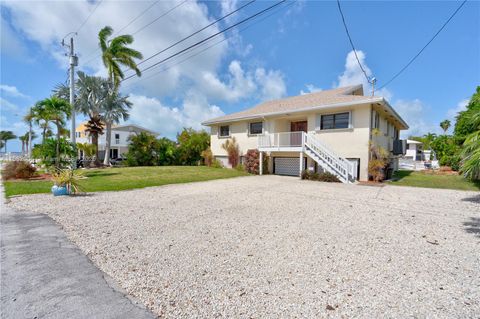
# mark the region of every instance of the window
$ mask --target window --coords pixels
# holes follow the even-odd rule
[[[120,143],[120,134],[116,133],[118,134],[115,134],[115,143],[118,144]]]
[[[227,126],[220,126],[219,135],[221,137],[226,137],[230,136],[229,128],[228,124]]]
[[[332,129],[336,129],[349,128],[350,120],[350,113],[348,112],[344,112],[346,113],[341,113],[325,115],[321,115],[320,125],[320,129],[323,130]]]
[[[254,135],[262,134],[263,132],[263,122],[254,122],[249,124],[249,134]]]
[[[378,128],[377,129],[379,128],[380,120],[379,113],[375,111],[374,112],[374,128]]]

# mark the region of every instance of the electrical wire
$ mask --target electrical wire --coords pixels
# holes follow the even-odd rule
[[[457,8],[441,27],[433,36],[413,58],[411,58],[409,62],[389,80],[378,89],[379,90],[387,86],[388,85],[393,81],[415,61],[420,55],[428,46],[441,32],[453,18],[465,4],[468,0],[464,0]]]
[[[337,4],[339,11],[341,15],[342,21],[347,35],[353,51],[356,58],[358,64],[366,79],[369,84],[371,81],[369,77],[363,67],[359,59],[357,54],[357,50],[356,50],[352,39],[347,26],[343,12],[341,7],[340,0],[337,0]]]
[[[249,5],[255,2],[257,0],[251,0],[251,1],[221,17],[200,29],[187,36],[156,53],[149,57],[137,63],[137,67],[138,66],[148,61],[162,53],[187,40],[192,37],[212,26],[232,15],[236,13]],[[124,72],[128,71],[129,70],[124,70]]]
[[[101,4],[103,0],[99,0],[97,4],[87,17],[79,27],[76,32],[78,34],[79,32],[87,22],[90,18],[100,5]]]
[[[186,48],[179,51],[163,59],[162,60],[151,65],[140,71],[144,72],[181,54],[184,52],[188,51],[197,46],[200,45],[217,36],[228,31],[229,30],[254,18],[278,6],[287,0],[282,0],[244,19],[210,36],[191,45]],[[122,82],[127,80],[137,75],[133,74],[129,76],[122,80]]]
[[[191,59],[220,44],[231,38],[235,34],[232,34],[226,37],[203,49],[202,50],[190,55],[184,59],[163,68],[159,71],[154,73],[147,77],[140,77],[137,81],[128,83],[127,82],[126,87],[131,87],[131,85],[136,84],[145,80],[151,79],[161,73],[165,72],[173,67],[183,63]],[[255,25],[262,22],[280,11],[290,7],[298,0],[293,0],[287,6],[277,8],[274,12],[271,13],[259,20],[254,22],[239,30],[239,33],[243,32]]]
[[[159,16],[152,21],[145,25],[144,25],[134,32],[134,33],[131,34],[134,35],[142,31],[149,26],[160,19],[179,7],[188,1],[189,0],[184,0],[184,1],[176,5],[165,12],[164,12]],[[129,26],[140,17],[143,15],[150,9],[160,1],[155,1],[154,3],[150,5],[126,25],[116,32],[115,32],[114,36]],[[97,58],[101,56],[97,54],[96,53],[101,50],[98,47],[96,50],[87,55],[88,56],[87,60],[88,61],[83,64],[87,64],[91,62]]]

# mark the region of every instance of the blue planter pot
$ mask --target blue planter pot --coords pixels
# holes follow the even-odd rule
[[[60,196],[69,195],[69,192],[66,186],[60,186],[54,185],[51,189],[52,192],[54,196]]]

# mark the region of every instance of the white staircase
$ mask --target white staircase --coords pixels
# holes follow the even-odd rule
[[[346,159],[337,155],[328,147],[323,143],[312,133],[303,133],[303,149],[304,153],[315,161],[322,169],[335,175],[344,183],[352,183],[356,181],[357,175],[357,167]]]

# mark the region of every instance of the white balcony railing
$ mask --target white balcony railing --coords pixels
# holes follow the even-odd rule
[[[258,137],[258,144],[259,148],[271,148],[294,147],[302,147],[303,143],[304,133],[300,131],[301,132],[286,132],[267,134],[262,135]]]

